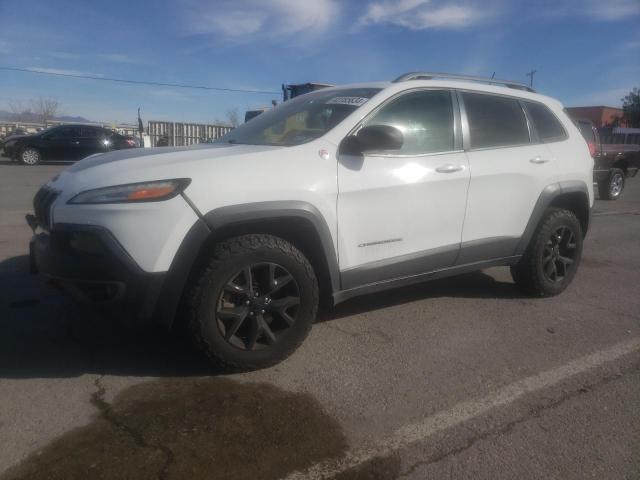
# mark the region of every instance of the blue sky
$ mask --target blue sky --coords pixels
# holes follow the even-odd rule
[[[279,91],[281,83],[314,81],[342,83],[391,79],[406,71],[427,70],[486,75],[526,82],[525,72],[536,68],[535,88],[569,105],[620,105],[620,98],[640,82],[640,0],[401,0],[397,1],[375,0],[132,0],[126,1],[62,0],[31,0],[27,2],[0,0],[0,65],[117,78]],[[134,121],[137,107],[142,107],[144,119],[209,122],[224,118],[226,109],[267,105],[280,94],[223,93],[154,86],[140,86],[0,71],[0,109],[7,109],[9,101],[26,101],[39,95],[57,97],[65,114],[80,115],[99,122]]]

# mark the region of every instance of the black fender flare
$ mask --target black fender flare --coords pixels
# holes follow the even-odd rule
[[[173,259],[162,286],[152,316],[167,328],[171,328],[190,274],[204,245],[223,227],[249,223],[253,221],[280,220],[289,218],[303,219],[311,225],[318,237],[328,269],[332,293],[340,290],[340,276],[336,251],[330,231],[325,218],[315,206],[307,202],[291,200],[293,201],[271,201],[232,205],[218,208],[203,214],[196,211],[199,218],[187,233]]]
[[[291,200],[289,201],[271,201],[250,203],[221,207],[207,213],[203,217],[209,228],[214,232],[224,226],[259,221],[292,218],[303,219],[312,225],[321,245],[328,269],[333,292],[340,290],[340,278],[337,255],[332,236],[327,223],[321,212],[313,204],[303,201]]]
[[[514,255],[522,255],[528,246],[545,211],[557,200],[565,195],[579,193],[584,195],[585,208],[588,213],[584,230],[583,235],[586,235],[588,227],[591,221],[591,212],[588,186],[585,182],[576,180],[577,181],[563,181],[551,184],[545,187],[538,198],[523,234],[515,250]]]

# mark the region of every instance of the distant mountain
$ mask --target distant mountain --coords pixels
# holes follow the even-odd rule
[[[55,120],[67,122],[84,123],[91,123],[91,120],[89,120],[81,116],[74,116],[62,115],[64,116],[59,116],[55,117]]]
[[[62,115],[60,116],[55,116],[52,120],[67,122],[82,123],[91,123],[91,121],[81,116],[76,116]],[[0,110],[0,121],[17,121],[18,115],[8,111]],[[31,113],[26,114],[20,114],[21,121],[28,123],[39,123],[40,121],[38,115]]]

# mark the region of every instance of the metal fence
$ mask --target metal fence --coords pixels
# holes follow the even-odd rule
[[[97,126],[117,131],[119,133],[126,136],[138,136],[138,129],[136,125],[128,124],[116,124],[118,125],[103,123],[88,123],[53,121],[49,121],[46,125],[42,123],[11,122],[7,121],[0,121],[0,137],[3,137],[12,132],[17,128],[23,129],[29,134],[37,132],[45,128],[58,125],[69,124],[79,124]]]
[[[218,138],[230,131],[234,127],[220,125],[173,122],[159,121],[148,121],[147,133],[150,137],[152,146],[162,145],[173,146],[180,146],[189,145],[212,139]]]

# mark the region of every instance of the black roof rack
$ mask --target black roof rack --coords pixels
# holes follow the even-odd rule
[[[442,79],[446,79],[467,81],[483,83],[495,85],[500,85],[515,89],[522,90],[535,93],[535,90],[525,84],[517,82],[486,77],[473,76],[434,72],[410,72],[400,76],[392,81],[395,83],[413,80],[428,80],[437,78]]]

